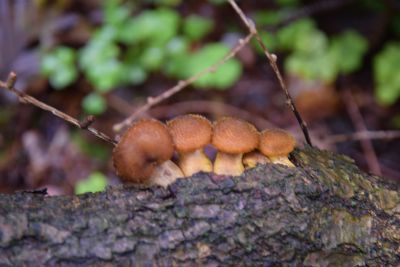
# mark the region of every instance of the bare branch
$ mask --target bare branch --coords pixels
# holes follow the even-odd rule
[[[222,65],[237,54],[251,39],[255,34],[251,33],[244,38],[239,40],[235,47],[232,48],[222,59],[211,66],[201,71],[188,79],[179,81],[175,86],[165,91],[161,94],[155,97],[149,97],[146,104],[137,109],[134,113],[127,118],[121,122],[114,125],[113,129],[117,132],[132,124],[132,123],[138,116],[142,114],[148,110],[153,106],[167,99],[173,95],[179,92],[200,78],[209,73],[216,71],[218,67]]]
[[[288,106],[290,107],[294,114],[302,130],[307,143],[312,147],[312,144],[306,123],[302,118],[300,114],[295,106],[294,102],[291,97],[285,84],[282,76],[276,63],[278,57],[274,54],[271,54],[263,42],[259,34],[253,21],[246,16],[234,0],[228,0],[228,1],[236,12],[240,17],[250,32],[252,34],[253,34],[264,52],[265,55],[269,61],[269,63],[276,75],[278,79],[280,86],[284,92],[286,96]]]
[[[8,77],[7,81],[5,82],[0,81],[0,87],[8,90],[18,96],[19,100],[23,103],[28,103],[33,105],[41,109],[45,110],[62,119],[74,125],[79,128],[87,130],[97,137],[111,144],[116,145],[116,141],[112,138],[96,129],[89,126],[93,120],[93,118],[87,118],[87,123],[82,123],[78,120],[59,110],[42,102],[15,88],[14,87],[15,82],[18,76],[13,72],[11,72]]]
[[[91,125],[92,125],[95,120],[95,117],[92,115],[86,117],[81,121],[79,122],[80,126],[82,129],[86,129]]]
[[[322,141],[329,143],[336,143],[350,141],[370,140],[377,139],[388,139],[386,140],[400,138],[400,131],[393,130],[389,131],[371,131],[365,130],[367,131],[361,131],[349,134],[338,134],[329,136],[325,139]]]
[[[346,107],[348,113],[351,120],[357,131],[368,131],[361,113],[352,94],[350,90],[342,90],[341,95]],[[370,171],[377,175],[381,175],[381,170],[379,162],[374,148],[372,142],[368,139],[360,139],[360,143],[366,160]]]

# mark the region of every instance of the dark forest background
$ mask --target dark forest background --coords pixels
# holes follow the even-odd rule
[[[93,126],[110,135],[114,135],[113,126],[131,114],[151,97],[156,96],[221,59],[248,31],[229,4],[219,0],[199,1],[159,0],[135,1],[111,0],[68,1],[24,0],[0,0],[0,79],[4,81],[11,70],[18,74],[17,88],[79,119],[89,115],[97,116]],[[320,148],[336,151],[352,157],[363,170],[392,179],[400,180],[400,143],[398,139],[400,124],[400,2],[395,0],[318,0],[271,0],[267,1],[236,1],[241,8],[256,24],[262,38],[270,51],[278,55],[278,62],[290,92],[301,114],[307,122],[314,144]],[[110,157],[112,146],[31,105],[24,105],[13,95],[3,90],[0,94],[0,192],[46,187],[51,195],[78,193],[101,190],[108,184],[120,183],[113,171]],[[186,113],[200,113],[213,120],[224,115],[236,116],[252,122],[260,129],[276,127],[286,129],[296,136],[300,147],[303,142],[302,133],[286,101],[275,75],[256,42],[252,42],[239,51],[236,57],[182,91],[150,109],[145,115],[164,120]],[[206,152],[211,156],[215,153],[210,147]]]

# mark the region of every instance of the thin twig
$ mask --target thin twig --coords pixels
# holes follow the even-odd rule
[[[342,90],[341,94],[351,120],[353,123],[357,131],[367,131],[367,128],[364,122],[364,120],[360,112],[358,107],[352,94],[349,90]],[[365,155],[366,160],[370,171],[377,175],[381,175],[381,170],[378,159],[371,141],[368,139],[360,139],[361,146]]]
[[[246,16],[234,0],[228,0],[228,1],[236,12],[240,17],[249,30],[255,37],[262,49],[278,79],[280,86],[284,92],[286,96],[287,101],[287,105],[291,108],[302,130],[307,143],[312,146],[311,139],[307,127],[306,122],[303,120],[294,103],[285,84],[282,76],[277,65],[277,56],[269,52],[267,48],[263,42],[259,34],[253,21]]]
[[[117,132],[121,131],[124,128],[132,124],[135,119],[153,106],[167,99],[173,95],[179,92],[200,78],[209,73],[216,71],[218,67],[222,65],[230,59],[234,57],[246,44],[250,41],[254,34],[250,33],[244,38],[239,40],[235,47],[232,48],[222,59],[211,66],[201,71],[188,79],[179,81],[175,86],[165,91],[161,94],[155,97],[150,97],[147,99],[147,103],[140,107],[132,114],[127,118],[121,122],[114,125],[113,129]]]
[[[385,131],[370,131],[366,130],[368,131],[361,131],[349,134],[339,134],[328,136],[325,140],[324,138],[324,142],[331,143],[337,143],[349,141],[374,140],[372,139],[388,139],[386,140],[400,138],[400,131],[393,130]]]
[[[82,129],[86,129],[91,125],[94,123],[95,119],[96,118],[92,115],[90,115],[86,117],[81,121],[79,122],[80,126]]]
[[[31,104],[37,107],[50,112],[54,115],[82,129],[86,129],[87,130],[97,137],[111,144],[116,145],[116,141],[114,139],[92,127],[88,127],[93,119],[88,118],[86,123],[82,123],[78,120],[64,113],[59,110],[40,101],[35,98],[28,95],[13,87],[18,76],[13,72],[11,72],[8,77],[7,81],[5,82],[0,81],[0,87],[9,90],[19,97],[20,102],[27,103]]]

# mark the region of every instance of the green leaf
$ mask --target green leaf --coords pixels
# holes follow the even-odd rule
[[[117,35],[117,40],[125,44],[130,45],[135,44],[141,41],[145,40],[150,37],[149,30],[145,30],[147,29],[151,26],[144,27],[146,26],[140,25],[145,23],[138,18],[140,17],[136,17],[129,20],[123,25],[119,28]]]
[[[171,57],[178,55],[188,52],[189,48],[188,50],[189,45],[188,41],[183,37],[182,37],[179,36],[172,39],[167,43],[166,48],[166,52],[168,56],[173,56]]]
[[[379,54],[375,56],[373,63],[373,67],[375,84],[375,95],[377,99],[381,104],[386,105],[390,105],[395,103],[399,99],[400,95],[400,43],[388,43],[384,48]]]
[[[48,77],[51,85],[56,89],[62,89],[72,84],[77,78],[78,72],[75,65],[76,57],[76,52],[71,48],[61,46],[47,54],[42,58],[41,67],[42,73]]]
[[[205,46],[199,51],[189,57],[187,64],[182,65],[183,69],[180,69],[180,76],[187,78],[192,76],[220,60],[229,52],[229,48],[222,44],[217,43],[215,44],[209,44]],[[240,64],[236,59],[232,59],[220,66],[219,66],[215,72],[209,73],[194,82],[194,85],[201,88],[206,88],[211,87],[219,89],[224,89],[231,86],[240,78],[242,69]]]
[[[177,35],[180,22],[180,16],[175,10],[166,8],[163,8],[156,10],[157,21],[157,25],[156,34],[153,35],[151,39],[152,44],[157,45],[165,45],[169,40]]]
[[[188,75],[187,64],[188,66],[190,60],[190,56],[189,53],[188,53],[182,52],[184,53],[177,54],[167,60],[163,66],[163,71],[166,75],[170,76],[174,76],[180,78],[185,78],[189,77]]]
[[[86,70],[87,77],[91,83],[95,86],[96,91],[104,93],[113,90],[116,86],[120,85],[123,80],[123,64],[115,59],[110,59],[110,60],[103,62],[100,64],[92,66],[91,68]]]
[[[160,68],[163,62],[164,58],[164,49],[158,46],[148,46],[142,53],[139,60],[140,64],[142,65],[145,70],[152,71],[156,70]]]
[[[296,52],[298,53],[293,53],[286,58],[284,63],[285,71],[300,77],[304,79],[313,80],[319,80],[324,81],[329,83],[334,81],[337,76],[338,70],[334,60],[329,53],[325,52],[313,53],[312,54],[301,52]]]
[[[161,9],[144,11],[139,15],[128,22],[119,29],[119,40],[129,44],[147,41],[154,45],[164,45],[172,38],[177,35],[178,27],[180,22],[180,18],[177,12],[171,9],[163,8]]]
[[[378,102],[384,105],[390,105],[394,104],[397,100],[399,96],[400,92],[399,91],[396,87],[389,85],[381,84],[376,90],[376,95]]]
[[[362,58],[367,50],[367,41],[361,35],[354,31],[346,31],[337,36],[332,38],[332,42],[330,48],[330,53],[332,53],[337,65],[340,72],[344,74],[350,73],[360,68],[362,63]]]
[[[122,5],[120,2],[122,1],[108,0],[105,3],[104,13],[105,23],[108,24],[112,25],[113,27],[117,27],[121,25],[126,22],[130,15],[130,12],[132,8],[130,8],[126,5]]]
[[[100,28],[95,31],[92,37],[91,41],[92,41],[95,43],[106,45],[106,46],[112,44],[112,42],[114,42],[117,36],[117,32],[118,32],[116,27],[109,25],[102,25],[104,26]]]
[[[82,68],[87,70],[91,68],[102,64],[112,59],[116,59],[120,55],[120,51],[119,47],[115,44],[113,39],[111,35],[114,35],[114,31],[111,27],[101,28],[101,30],[97,30],[92,40],[84,47],[80,50],[80,54],[79,63]]]
[[[293,49],[297,52],[301,52],[313,54],[317,53],[326,52],[327,52],[328,48],[328,40],[327,36],[323,32],[316,29],[315,30],[311,30],[297,36],[297,38],[294,42],[293,45]]]
[[[94,172],[89,175],[89,177],[84,180],[79,181],[75,186],[75,194],[82,194],[90,192],[100,192],[105,190],[107,185],[107,177],[103,174],[100,172]]]
[[[143,67],[137,64],[125,64],[123,70],[123,77],[125,82],[128,83],[135,85],[137,85],[143,83],[147,78],[147,73],[143,68]]]
[[[213,21],[209,19],[196,15],[190,15],[184,20],[183,29],[184,34],[191,40],[196,41],[204,37],[205,36],[212,30],[213,26]]]
[[[277,37],[279,45],[281,48],[289,50],[293,49],[296,47],[303,47],[305,42],[307,42],[307,40],[303,40],[307,38],[308,42],[312,42],[312,38],[316,31],[318,31],[314,22],[314,21],[308,18],[304,18],[296,21],[284,27],[277,32]]]
[[[84,97],[83,101],[82,102],[82,106],[84,110],[87,114],[95,115],[99,115],[103,113],[104,113],[107,108],[107,104],[104,98],[100,95],[96,93],[91,93]]]

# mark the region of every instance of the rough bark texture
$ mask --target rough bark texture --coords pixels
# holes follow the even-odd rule
[[[171,186],[169,190],[159,188],[141,189],[130,186],[109,188],[106,192],[76,196],[49,197],[26,193],[11,195],[0,195],[0,266],[44,266],[96,266],[100,265],[119,266],[231,266],[398,266],[400,262],[400,203],[399,184],[362,173],[349,158],[328,152],[307,148],[293,153],[297,168],[290,169],[283,166],[267,164],[248,171],[241,177],[226,178],[200,173],[189,179],[182,179]]]

